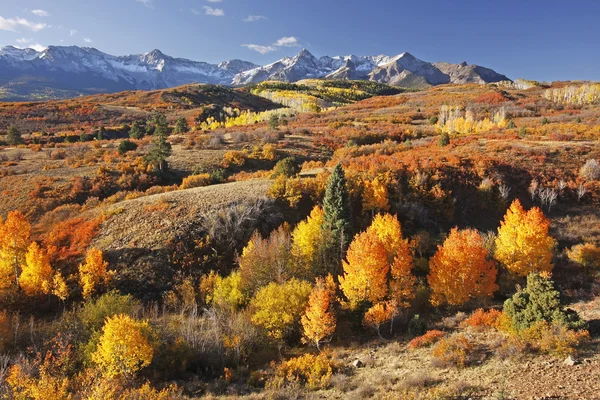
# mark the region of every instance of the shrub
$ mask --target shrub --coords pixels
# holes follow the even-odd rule
[[[241,151],[230,150],[225,153],[222,160],[221,165],[224,168],[229,168],[233,166],[237,166],[239,167],[244,165],[246,161],[246,154]]]
[[[298,172],[298,167],[295,163],[293,158],[287,157],[277,162],[273,170],[273,175],[272,173],[271,178],[275,178],[279,176],[291,177],[296,175]]]
[[[472,361],[472,357],[475,346],[473,341],[463,334],[459,334],[449,338],[440,340],[433,349],[431,354],[436,364],[440,366],[448,366],[452,365],[460,367],[465,367]]]
[[[444,132],[438,137],[438,139],[437,143],[439,147],[443,147],[449,145],[450,143],[450,137],[448,133]]]
[[[423,335],[416,337],[409,342],[409,347],[414,349],[417,348],[427,347],[437,342],[447,334],[443,331],[437,330],[429,330]]]
[[[332,374],[334,370],[334,366],[330,359],[329,355],[325,353],[321,353],[317,355],[307,354],[284,361],[275,368],[275,374],[267,383],[267,388],[281,388],[291,384],[300,384],[306,386],[309,390],[326,389],[330,384]]]
[[[277,157],[277,151],[274,145],[272,144],[265,144],[263,147],[262,151],[261,158],[265,160],[272,161],[276,159]]]
[[[111,291],[92,301],[86,302],[79,313],[79,318],[86,328],[92,331],[100,329],[104,323],[106,318],[119,314],[134,316],[141,307],[140,303],[130,295],[122,295],[115,291]]]
[[[124,154],[130,151],[134,151],[138,148],[137,144],[129,140],[124,140],[119,143],[119,144],[117,149],[119,153],[120,154]]]
[[[417,314],[409,321],[408,328],[408,332],[409,336],[414,337],[420,336],[425,334],[427,330],[427,324],[425,320],[421,319],[419,315]]]
[[[596,159],[591,159],[586,161],[586,163],[580,168],[579,172],[579,176],[584,179],[589,180],[600,180],[600,164]]]
[[[181,186],[180,184],[180,189],[187,189],[205,186],[209,186],[212,182],[211,175],[207,173],[203,173],[201,174],[191,175],[183,179]]]
[[[498,328],[502,317],[502,312],[495,309],[492,309],[487,312],[480,308],[474,312],[465,320],[461,322],[460,326],[464,328],[469,326],[481,331],[490,328]]]
[[[559,357],[567,356],[574,353],[580,345],[589,339],[589,332],[586,330],[576,331],[568,329],[565,325],[560,326],[552,325],[544,321],[540,321],[521,332],[520,337],[533,348],[539,351]]]
[[[563,310],[560,301],[560,294],[555,288],[551,279],[538,274],[530,274],[527,278],[527,286],[516,293],[504,303],[504,311],[510,320],[510,324],[513,329],[518,332],[529,328],[539,322],[547,322],[554,325],[562,325],[572,329],[578,329],[582,328],[586,325],[573,310]]]
[[[575,262],[580,264],[585,267],[600,268],[600,248],[590,243],[583,244],[579,244],[574,246],[569,250],[567,252],[569,259]]]

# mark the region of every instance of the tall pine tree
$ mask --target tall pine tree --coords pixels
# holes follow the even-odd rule
[[[166,118],[163,114],[158,114],[153,117],[154,129],[153,139],[151,147],[146,157],[148,162],[152,164],[159,172],[166,172],[168,169],[168,164],[166,160],[171,154],[172,150],[171,145],[167,140],[169,133],[168,124]]]
[[[332,236],[331,250],[335,251],[336,248],[339,253],[338,261],[342,259],[343,253],[351,239],[351,221],[352,215],[349,195],[346,178],[342,167],[338,163],[334,168],[328,182],[323,202],[324,218],[324,223],[325,227],[332,232]]]

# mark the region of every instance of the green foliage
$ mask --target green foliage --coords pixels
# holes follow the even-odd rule
[[[137,144],[129,140],[124,140],[119,143],[117,150],[118,149],[119,154],[124,154],[130,151],[134,151],[138,148]]]
[[[16,145],[24,143],[20,132],[16,127],[12,126],[11,126],[8,130],[6,137],[6,140],[9,145]]]
[[[429,118],[429,123],[432,125],[436,125],[438,123],[439,117],[437,116],[433,116]]]
[[[333,244],[336,247],[345,247],[351,239],[351,225],[352,217],[349,192],[344,172],[341,165],[337,164],[334,168],[328,182],[323,202],[323,208],[325,215],[325,224],[326,228],[331,230],[337,242]]]
[[[273,170],[273,174],[271,176],[272,179],[282,175],[288,177],[292,177],[296,175],[299,171],[299,169],[292,157],[287,157],[277,162]]]
[[[515,129],[517,127],[514,121],[515,120],[510,119],[506,127],[508,129]]]
[[[98,331],[103,325],[107,317],[110,317],[119,314],[123,314],[133,316],[142,305],[130,295],[122,295],[115,291],[111,291],[99,297],[93,301],[86,302],[79,313],[79,318],[85,327],[90,331]]]
[[[425,320],[419,317],[421,316],[417,314],[409,321],[408,328],[408,333],[410,337],[416,337],[424,335],[427,331],[427,324]]]
[[[541,124],[544,125],[549,124],[549,121],[547,117],[543,117],[542,121],[541,119]]]
[[[140,139],[145,136],[145,131],[142,126],[138,121],[134,121],[131,126],[129,133],[129,137],[133,139]]]
[[[97,133],[97,140],[104,140],[106,136],[106,129],[104,127],[100,127]]]
[[[153,136],[154,136],[149,152],[146,156],[146,160],[156,168],[160,172],[166,172],[168,169],[168,164],[166,160],[172,153],[172,148],[170,143],[168,143],[166,139],[169,133],[168,130],[168,126],[166,118],[163,114],[156,114],[151,121],[155,127]]]
[[[187,120],[184,118],[179,118],[176,122],[176,124],[174,129],[174,133],[177,134],[181,134],[186,133],[190,130]]]
[[[437,143],[439,147],[444,147],[450,144],[450,137],[448,133],[446,132],[442,132],[438,138],[438,139]]]
[[[539,274],[530,274],[527,278],[527,286],[516,293],[504,303],[504,311],[510,320],[512,328],[518,331],[526,330],[535,324],[544,321],[554,325],[561,325],[573,329],[581,329],[586,325],[573,310],[564,310],[561,305],[560,298],[560,293],[556,289],[552,280]]]
[[[273,129],[279,128],[278,127],[280,122],[279,120],[279,116],[275,114],[274,114],[270,116],[269,121],[269,126]]]

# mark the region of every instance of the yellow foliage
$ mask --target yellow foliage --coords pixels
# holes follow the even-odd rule
[[[469,229],[461,230],[453,228],[448,237],[430,261],[430,272],[427,278],[433,292],[431,302],[435,306],[442,304],[461,305],[473,299],[484,298],[492,295],[498,288],[496,281],[497,270],[494,262],[487,260],[487,251],[484,247],[482,238],[476,230]]]
[[[333,366],[329,355],[325,353],[319,353],[318,355],[308,354],[284,361],[276,367],[275,374],[267,383],[267,388],[279,388],[283,387],[287,384],[301,384],[312,390],[325,389],[329,386],[332,373],[333,373]]]
[[[110,377],[125,376],[131,376],[141,369],[149,365],[153,358],[154,349],[150,342],[149,338],[151,331],[147,322],[143,321],[137,321],[126,315],[117,315],[113,317],[108,317],[103,327],[96,352],[92,354],[92,359],[102,371],[104,376]]]
[[[19,273],[19,268],[25,263],[25,258],[30,242],[31,226],[25,217],[18,210],[8,213],[5,223],[0,216],[0,290],[7,289],[11,287],[17,280]]]
[[[261,157],[265,160],[272,161],[276,159],[277,157],[277,152],[276,147],[272,144],[265,144],[262,149]]]
[[[321,207],[315,206],[306,220],[299,222],[292,233],[292,254],[295,258],[301,274],[307,276],[312,272],[314,276],[325,269],[324,260],[320,259],[327,240],[326,235],[326,231],[324,228],[324,213]]]
[[[211,273],[203,278],[201,282],[201,291],[204,291],[205,299],[206,303],[214,306],[218,308],[228,310],[232,312],[238,309],[247,302],[247,298],[242,290],[242,284],[241,273],[238,271],[234,271],[228,276],[224,278],[212,271]]]
[[[271,283],[259,290],[251,301],[250,307],[253,312],[251,319],[252,323],[263,328],[267,331],[268,336],[276,340],[280,340],[298,324],[300,318],[306,307],[309,296],[312,290],[310,283],[293,278],[283,284]]]
[[[385,182],[381,177],[377,177],[374,179],[369,181],[369,180],[364,181],[364,186],[362,200],[362,207],[364,211],[388,211],[390,207],[388,199],[388,190]]]
[[[79,270],[80,284],[82,288],[83,295],[86,299],[90,297],[98,286],[106,284],[110,280],[111,275],[107,269],[108,267],[108,262],[104,261],[102,250],[92,248],[87,251],[85,262],[79,265]]]
[[[191,175],[184,178],[180,186],[180,189],[189,189],[191,188],[207,186],[211,184],[211,179],[210,174],[206,173]]]
[[[53,377],[46,368],[40,368],[39,376],[34,378],[25,372],[20,364],[15,364],[9,369],[6,381],[12,390],[13,398],[17,399],[46,400],[67,400],[73,398],[68,392],[68,378],[63,378]]]
[[[325,279],[321,278],[317,279],[316,284],[311,293],[308,301],[308,305],[301,319],[303,330],[303,341],[306,343],[314,343],[319,350],[321,342],[329,337],[335,332],[336,324],[335,314],[333,308],[333,303],[335,299],[335,293],[336,285],[331,275],[328,275]]]
[[[50,264],[50,259],[46,251],[40,247],[36,242],[32,242],[28,249],[25,257],[25,261],[19,281],[19,284],[27,296],[38,296],[42,294],[48,294],[52,290],[52,286],[54,271]]]
[[[225,153],[221,162],[221,167],[225,168],[229,168],[232,166],[243,166],[246,161],[246,155],[243,151],[230,150]]]
[[[54,276],[53,280],[52,289],[52,294],[59,298],[59,299],[63,301],[67,299],[69,295],[68,287],[61,273],[57,272]]]
[[[568,257],[573,261],[585,267],[600,268],[600,248],[594,244],[588,243],[583,244],[579,244],[574,246],[569,250],[567,252]]]
[[[548,235],[549,221],[539,208],[535,207],[528,211],[524,210],[519,201],[515,200],[510,207],[501,223],[495,243],[495,258],[510,271],[523,277],[534,272],[551,272],[553,268],[552,259],[552,254],[554,246],[554,240]]]

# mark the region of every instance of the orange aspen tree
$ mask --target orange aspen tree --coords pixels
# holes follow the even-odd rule
[[[442,246],[438,246],[438,250],[430,261],[430,272],[427,278],[433,292],[431,303],[435,305],[447,304],[457,306],[464,304],[473,299],[483,298],[491,296],[498,288],[496,281],[497,270],[494,262],[486,259],[487,251],[484,247],[482,238],[476,230],[469,229],[460,230],[453,228]]]
[[[375,329],[380,338],[384,339],[381,333],[381,326],[385,323],[393,319],[398,313],[398,306],[393,300],[378,303],[371,307],[365,314],[363,320],[363,326],[368,327]]]
[[[531,273],[538,272],[551,272],[553,268],[552,260],[553,250],[555,242],[548,234],[549,226],[549,221],[539,208],[535,207],[528,211],[524,210],[519,200],[515,200],[510,207],[501,223],[495,243],[496,247],[494,257],[511,272],[521,276],[526,276]]]
[[[303,329],[303,342],[315,344],[318,350],[320,350],[320,344],[332,336],[336,327],[336,318],[333,309],[333,305],[335,298],[335,294],[336,286],[332,276],[330,274],[325,278],[317,278],[315,286],[310,294],[307,307],[304,314],[301,318],[301,322]]]

